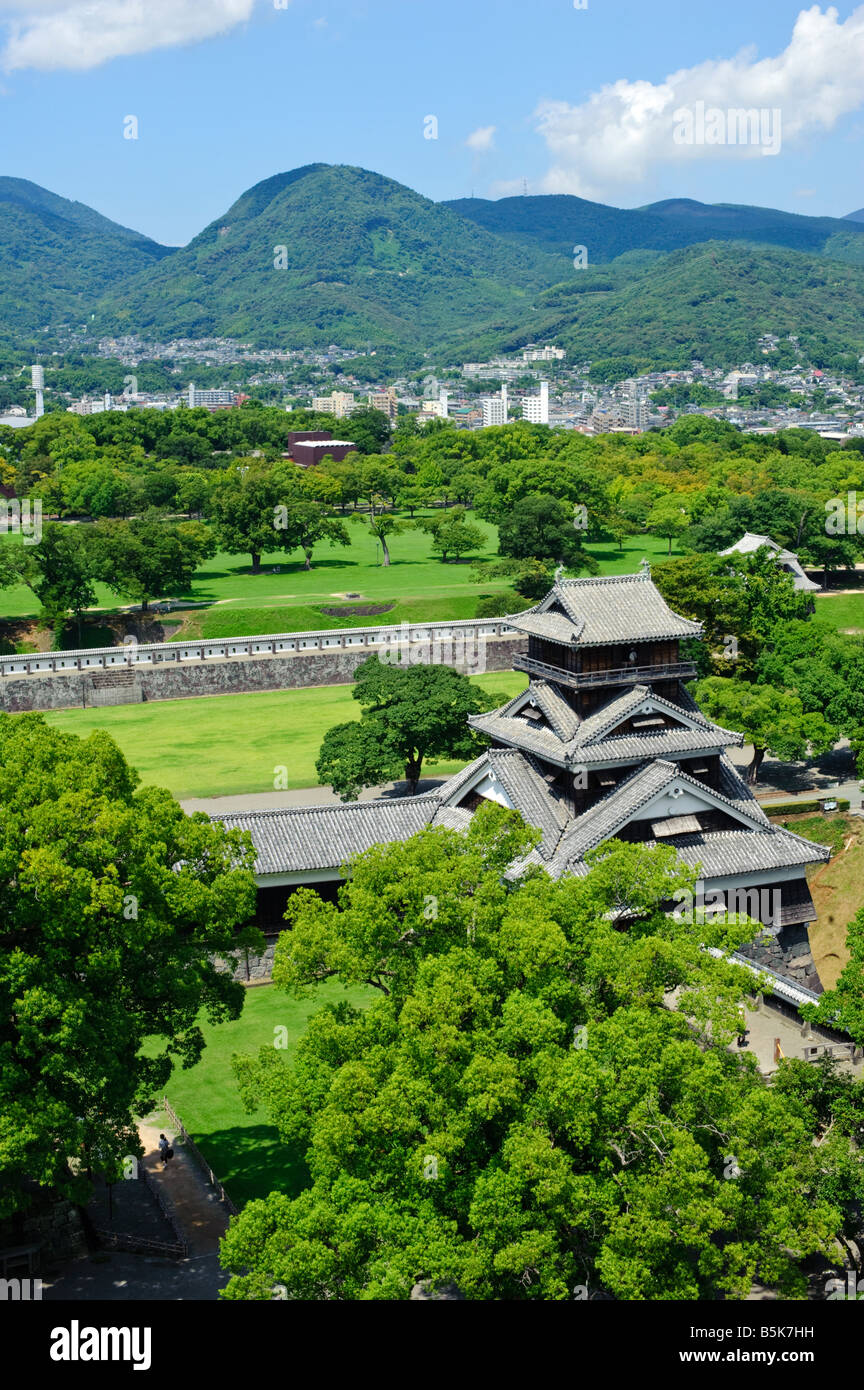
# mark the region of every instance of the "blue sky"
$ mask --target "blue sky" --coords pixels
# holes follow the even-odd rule
[[[292,0],[283,8],[267,0],[0,0],[0,115],[3,156],[0,173],[26,177],[171,245],[184,242],[225,210],[246,187],[277,172],[315,161],[357,164],[387,174],[436,199],[515,192],[573,192],[626,207],[677,195],[715,202],[748,202],[837,217],[864,204],[864,5],[839,4],[835,10],[775,0],[589,0],[583,10],[566,0]],[[783,111],[783,143],[776,158],[751,148],[677,148],[669,138],[670,109],[701,100],[722,108],[744,105]],[[123,139],[124,117],[138,117],[138,139]],[[424,117],[437,117],[438,139],[424,139]]]

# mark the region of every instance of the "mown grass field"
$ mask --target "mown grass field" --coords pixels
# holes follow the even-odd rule
[[[269,985],[247,989],[243,1012],[237,1021],[215,1025],[200,1023],[207,1042],[201,1061],[190,1070],[176,1069],[164,1090],[169,1102],[237,1206],[275,1190],[296,1195],[309,1180],[302,1152],[282,1143],[263,1110],[249,1114],[243,1108],[231,1066],[233,1054],[255,1055],[262,1046],[272,1047],[276,1038],[286,1043],[282,1056],[291,1059],[310,1016],[327,1004],[346,1000],[361,1007],[374,993],[362,987],[347,990],[332,980],[317,987],[314,998],[298,1001]],[[287,1030],[277,1035],[276,1028]]]
[[[391,566],[380,565],[380,549],[363,522],[345,522],[352,542],[345,548],[322,545],[316,549],[311,572],[306,570],[299,553],[273,552],[262,557],[262,573],[252,574],[249,556],[219,553],[199,569],[188,591],[171,595],[173,599],[207,606],[195,609],[179,609],[170,619],[183,625],[171,640],[202,637],[230,637],[277,631],[302,631],[333,626],[372,625],[391,622],[445,620],[474,617],[479,598],[508,587],[506,579],[473,579],[474,566],[497,558],[497,529],[471,515],[471,519],[486,535],[486,547],[475,555],[444,563],[432,553],[430,536],[415,529],[391,538]],[[635,573],[642,558],[665,559],[668,542],[652,535],[627,538],[622,549],[613,543],[588,546],[604,574]],[[0,620],[34,617],[38,608],[32,592],[23,585],[0,591]],[[351,621],[320,614],[320,607],[363,602],[394,604],[388,614]],[[97,585],[97,608],[114,612],[125,604],[103,585]],[[85,634],[82,645],[99,644],[97,638]],[[361,599],[346,600],[346,593],[360,593]]]
[[[497,529],[471,515],[471,522],[481,528],[487,540],[483,549],[461,560],[444,563],[432,551],[432,537],[417,529],[390,538],[391,565],[387,568],[380,564],[381,552],[365,521],[344,520],[351,542],[346,548],[323,543],[315,548],[312,570],[306,571],[301,551],[287,553],[278,549],[263,555],[261,572],[253,575],[250,555],[219,553],[200,567],[188,589],[170,595],[173,599],[212,604],[230,603],[235,606],[257,608],[295,604],[329,603],[346,591],[360,591],[370,601],[399,601],[408,598],[435,598],[485,592],[506,586],[501,579],[478,585],[469,575],[474,563],[497,555]],[[32,592],[24,585],[0,591],[0,617],[12,618],[34,615],[38,606]],[[115,610],[125,602],[102,584],[97,586],[97,606]]]
[[[254,608],[227,604],[200,610],[179,611],[172,615],[172,620],[182,619],[182,629],[168,637],[170,641],[210,638],[238,637],[290,631],[307,631],[396,624],[469,619],[475,616],[478,597],[477,593],[431,598],[418,598],[388,603],[388,612],[381,614],[324,613],[323,608],[367,606],[383,606],[385,599],[369,605],[360,605],[359,601],[326,600],[320,606],[280,602],[271,607]]]
[[[284,766],[288,776],[279,784],[291,789],[317,786],[315,763],[325,731],[335,724],[360,717],[361,707],[353,698],[351,684],[307,689],[205,697],[102,708],[58,710],[46,714],[47,721],[55,727],[84,737],[94,729],[104,729],[111,735],[144,782],[166,787],[180,799],[273,791],[275,770]],[[496,672],[474,677],[475,683],[488,694],[490,709],[523,689],[528,679],[520,673]],[[447,776],[463,765],[459,762],[444,761],[424,766],[425,776]]]
[[[842,631],[856,631],[864,633],[864,591],[857,593],[830,595],[817,595],[815,599],[815,617],[830,622],[834,627]]]

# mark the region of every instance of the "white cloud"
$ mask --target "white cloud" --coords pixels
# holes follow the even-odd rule
[[[7,30],[0,62],[6,71],[21,69],[58,69],[87,70],[115,58],[183,44],[222,34],[250,18],[256,0],[0,0],[0,13]]]
[[[478,128],[469,135],[465,142],[466,146],[476,152],[486,152],[494,148],[494,137],[497,126],[491,125]]]
[[[763,150],[756,144],[676,144],[673,137],[675,111],[704,103],[706,108],[781,109],[783,144],[833,126],[841,116],[858,108],[864,100],[864,5],[860,6],[841,24],[837,10],[816,5],[799,13],[788,46],[777,56],[758,60],[751,48],[730,59],[712,60],[672,73],[661,83],[621,80],[602,88],[579,106],[549,99],[541,103],[534,115],[554,162],[543,178],[543,191],[602,198],[645,181],[658,165],[700,159],[761,158]]]

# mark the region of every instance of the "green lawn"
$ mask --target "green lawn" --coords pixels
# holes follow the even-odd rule
[[[396,601],[408,598],[451,597],[505,587],[505,581],[491,581],[478,585],[469,576],[475,561],[494,556],[497,551],[497,528],[471,517],[487,538],[486,551],[446,564],[433,554],[431,536],[415,529],[390,538],[391,565],[385,569],[380,563],[380,550],[365,523],[345,521],[351,543],[347,548],[322,544],[315,549],[312,570],[306,571],[301,552],[276,551],[262,556],[262,573],[252,574],[250,556],[219,553],[197,571],[190,589],[173,594],[173,598],[212,604],[226,602],[252,608],[329,602],[346,591],[357,592],[374,601]],[[23,585],[0,591],[0,618],[15,618],[34,615],[38,606],[32,592]],[[113,609],[123,606],[123,601],[103,585],[97,585],[97,606]]]
[[[315,550],[313,570],[307,572],[298,551],[287,557],[281,550],[262,556],[262,572],[253,576],[249,556],[219,553],[199,569],[189,590],[171,595],[175,599],[209,605],[188,615],[182,636],[197,637],[239,636],[272,631],[348,626],[350,622],[327,619],[317,611],[320,606],[343,602],[345,592],[358,593],[367,601],[395,604],[393,612],[377,617],[356,619],[357,623],[369,625],[394,621],[425,621],[473,617],[478,597],[507,587],[507,580],[473,580],[470,574],[477,561],[492,561],[497,555],[497,528],[470,516],[488,538],[484,552],[445,564],[432,554],[430,536],[415,529],[391,538],[391,566],[380,565],[380,553],[364,522],[345,521],[352,543],[344,548],[323,544]],[[622,549],[613,543],[588,546],[604,574],[635,573],[642,558],[664,559],[669,543],[654,535],[627,538]],[[0,591],[0,620],[35,616],[37,605],[33,593],[23,585]],[[98,607],[113,611],[124,605],[120,599],[103,585],[96,585]]]
[[[652,564],[656,561],[680,557],[684,553],[673,540],[670,557],[668,540],[658,536],[645,534],[625,538],[622,549],[614,542],[590,544],[585,549],[599,562],[601,575],[631,574],[637,572],[644,557]]]
[[[817,618],[830,622],[835,628],[843,630],[852,629],[864,632],[864,591],[859,593],[831,595],[817,595],[815,599]]]
[[[262,1046],[273,1046],[276,1038],[288,1044],[282,1055],[290,1059],[311,1015],[327,1003],[347,999],[360,1007],[373,993],[362,987],[347,990],[332,980],[317,987],[314,999],[298,1001],[269,985],[247,989],[243,1012],[237,1021],[214,1025],[201,1021],[207,1045],[200,1062],[189,1070],[176,1069],[164,1090],[169,1102],[237,1206],[277,1189],[295,1196],[309,1179],[302,1153],[283,1143],[263,1112],[245,1113],[230,1064],[234,1053],[255,1055]],[[284,1026],[286,1034],[274,1032]]]
[[[275,768],[286,767],[288,788],[302,788],[318,785],[315,763],[324,733],[331,725],[360,717],[361,707],[352,697],[351,684],[307,689],[205,697],[93,709],[72,709],[47,712],[46,721],[56,727],[82,736],[99,727],[110,733],[145,782],[160,785],[183,798],[273,791]],[[488,695],[490,708],[522,690],[528,679],[520,673],[498,671],[473,678]],[[424,766],[427,775],[447,776],[463,764],[448,761]]]
[[[168,639],[173,641],[190,640],[196,638],[226,638],[292,631],[307,631],[355,627],[469,619],[475,616],[479,591],[467,594],[391,601],[393,605],[387,613],[375,615],[326,614],[320,608],[276,599],[271,607],[255,608],[229,603],[183,614],[183,629]],[[352,606],[339,600],[320,601],[324,607]]]

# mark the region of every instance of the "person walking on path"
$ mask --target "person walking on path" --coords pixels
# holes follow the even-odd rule
[[[167,1167],[168,1160],[173,1157],[173,1151],[167,1138],[164,1133],[160,1133],[159,1142],[159,1147],[162,1158],[163,1168]]]

